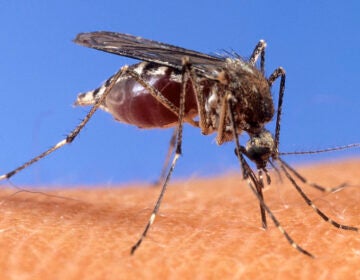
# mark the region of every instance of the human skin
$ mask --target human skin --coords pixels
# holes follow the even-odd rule
[[[118,187],[76,188],[60,188],[56,191],[47,190],[42,193],[17,192],[12,188],[4,188],[0,193],[1,214],[0,219],[0,279],[272,279],[360,279],[360,233],[338,229],[323,221],[302,199],[288,181],[280,182],[276,174],[272,173],[273,183],[265,188],[264,195],[267,204],[294,240],[301,246],[315,255],[313,259],[298,252],[290,245],[268,217],[268,230],[263,230],[260,225],[259,207],[255,197],[239,174],[229,174],[209,179],[190,179],[171,182],[157,217],[147,236],[134,255],[130,255],[130,249],[140,235],[147,221],[160,189],[144,184]],[[325,186],[335,186],[345,182],[350,183],[347,187],[335,193],[324,193],[307,186],[301,185],[317,206],[335,220],[344,224],[360,227],[360,160],[299,167],[296,169],[309,179]]]

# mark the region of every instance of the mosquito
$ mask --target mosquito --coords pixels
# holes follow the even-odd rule
[[[216,134],[216,141],[218,145],[228,142],[235,142],[235,154],[239,162],[243,177],[259,202],[261,219],[263,228],[267,228],[267,214],[293,248],[310,257],[315,257],[295,242],[282,226],[265,202],[263,193],[264,183],[270,184],[271,180],[267,167],[271,166],[278,172],[282,171],[291,184],[305,201],[321,218],[335,227],[346,230],[359,231],[356,227],[341,224],[333,220],[318,208],[304,192],[297,181],[325,192],[331,192],[343,187],[345,184],[332,188],[327,188],[307,180],[280,157],[279,148],[281,115],[285,88],[286,73],[282,67],[275,69],[269,77],[265,78],[265,54],[266,44],[264,40],[259,41],[247,61],[235,52],[222,55],[211,55],[127,34],[100,31],[96,32],[78,34],[74,42],[84,46],[111,53],[140,60],[136,65],[124,66],[97,89],[79,94],[75,102],[76,106],[92,106],[91,110],[73,131],[52,147],[12,171],[0,176],[0,180],[9,178],[58,149],[73,141],[99,108],[108,112],[118,121],[146,129],[175,127],[168,154],[173,154],[172,161],[168,161],[167,167],[163,177],[161,190],[149,219],[140,237],[131,249],[131,255],[137,250],[154,222],[170,179],[179,158],[182,153],[183,127],[185,123],[200,129],[203,135]],[[278,78],[280,82],[276,110],[270,88]],[[276,112],[276,124],[274,136],[264,126],[274,118]],[[239,137],[244,131],[250,138],[244,146],[240,144]],[[251,168],[246,158],[256,164],[257,172]],[[360,145],[355,144],[336,148],[336,150]],[[256,65],[260,58],[260,67]]]

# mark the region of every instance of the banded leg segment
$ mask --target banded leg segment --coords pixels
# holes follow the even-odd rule
[[[266,43],[264,40],[260,40],[253,51],[253,52],[248,62],[252,65],[255,66],[255,65],[260,55],[260,69],[263,75],[265,72],[265,55]]]
[[[176,130],[176,141],[175,154],[172,161],[171,165],[164,182],[152,212],[143,232],[137,242],[132,246],[131,250],[131,254],[134,254],[139,247],[146,236],[151,226],[154,222],[157,214],[159,210],[163,197],[165,193],[172,174],[176,165],[177,161],[180,156],[182,152],[181,150],[182,146],[182,135],[183,123],[185,111],[186,87],[187,83],[190,78],[190,64],[187,57],[183,58],[182,77],[182,91],[181,91],[179,108],[178,117],[178,126]]]
[[[313,258],[315,257],[311,253],[304,249],[295,242],[285,230],[267,205],[257,190],[257,187],[253,187],[258,184],[258,180],[255,175],[251,168],[246,161],[244,157],[242,152],[243,148],[241,146],[239,142],[238,135],[236,131],[235,123],[235,119],[233,107],[234,107],[234,102],[236,102],[232,96],[228,96],[228,103],[229,109],[231,122],[233,129],[234,139],[236,147],[236,154],[238,158],[244,176],[247,180],[247,184],[256,197],[260,204],[263,209],[267,212],[269,216],[272,220],[275,225],[279,230],[285,237],[291,246],[303,254]]]
[[[313,182],[311,182],[308,180],[293,168],[282,159],[279,156],[279,160],[285,168],[295,175],[302,183],[309,185],[309,186],[321,191],[324,192],[330,193],[335,192],[341,189],[346,187],[348,185],[345,183],[343,183],[338,186],[334,187],[325,187]]]
[[[97,110],[104,101],[119,78],[128,70],[128,66],[124,66],[110,79],[109,84],[104,93],[99,98],[91,109],[85,117],[75,129],[64,139],[60,141],[49,149],[28,161],[22,165],[11,171],[7,173],[0,176],[0,180],[4,180],[10,178],[22,170],[26,168],[52,153],[62,147],[70,143],[77,137],[80,132],[92,117]]]
[[[360,230],[356,227],[341,224],[335,221],[330,218],[315,205],[309,197],[308,197],[290,174],[287,169],[287,165],[284,161],[279,158],[278,159],[279,164],[280,162],[280,167],[283,171],[288,179],[308,205],[313,208],[314,211],[325,221],[329,223],[335,227],[341,229],[354,231],[358,231]]]
[[[276,120],[275,137],[274,146],[275,146],[273,155],[274,159],[278,157],[279,146],[280,136],[280,128],[282,111],[283,97],[284,99],[285,83],[286,75],[285,71],[282,67],[278,67],[270,76],[269,75],[268,82],[270,86],[274,83],[274,81],[280,77],[281,77],[278,98],[277,115]]]

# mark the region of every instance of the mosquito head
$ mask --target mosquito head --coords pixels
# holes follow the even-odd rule
[[[246,144],[244,151],[243,151],[248,158],[256,164],[258,169],[262,169],[266,167],[267,162],[268,162],[270,157],[274,154],[275,144],[274,138],[270,132],[264,129],[259,133],[250,135],[250,139]]]

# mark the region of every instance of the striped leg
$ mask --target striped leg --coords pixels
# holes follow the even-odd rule
[[[301,182],[310,186],[323,192],[331,193],[339,190],[346,187],[348,185],[345,183],[343,183],[335,187],[325,187],[318,184],[314,182],[312,182],[308,180],[299,173],[293,168],[280,158],[279,159],[286,169],[288,170],[296,176]]]
[[[157,214],[159,210],[161,203],[169,182],[174,169],[176,165],[177,161],[180,156],[182,152],[181,150],[182,146],[182,133],[183,125],[185,110],[186,88],[187,83],[190,78],[190,69],[191,65],[186,57],[183,59],[182,78],[182,89],[180,97],[179,111],[178,116],[178,126],[176,130],[176,141],[175,154],[172,161],[170,168],[163,184],[159,195],[152,212],[143,232],[137,242],[132,246],[131,250],[131,254],[134,254],[139,247],[146,236],[148,231],[155,220]]]
[[[310,257],[315,258],[312,254],[304,249],[295,242],[285,230],[272,212],[266,204],[263,198],[259,193],[254,185],[259,184],[257,179],[254,173],[246,161],[244,157],[242,152],[243,148],[241,146],[239,142],[238,136],[236,132],[234,111],[233,106],[236,101],[232,100],[232,96],[228,96],[228,100],[230,116],[233,128],[234,139],[236,147],[236,154],[240,163],[241,168],[245,178],[247,179],[247,184],[258,200],[261,206],[268,214],[271,219],[275,225],[279,230],[285,237],[293,248],[302,253]]]
[[[264,75],[265,71],[265,53],[266,43],[264,40],[260,40],[256,46],[249,60],[249,63],[254,66],[259,57],[261,55],[260,66],[261,71]]]
[[[89,112],[76,128],[64,139],[60,141],[49,149],[28,161],[22,165],[11,171],[7,173],[0,176],[0,180],[4,180],[10,178],[22,170],[28,167],[34,163],[38,161],[47,156],[53,152],[66,145],[71,143],[77,136],[94,114],[104,101],[114,85],[121,76],[127,71],[128,67],[124,66],[110,79],[108,81],[108,85],[103,93],[96,102]]]
[[[312,207],[314,210],[321,218],[335,227],[346,230],[358,231],[359,229],[355,227],[341,224],[329,218],[326,214],[316,207],[314,203],[311,200],[303,191],[300,186],[299,186],[291,175],[288,171],[289,165],[288,165],[280,158],[277,159],[280,164],[280,168],[284,171],[285,174],[288,179],[299,193],[308,205]]]

